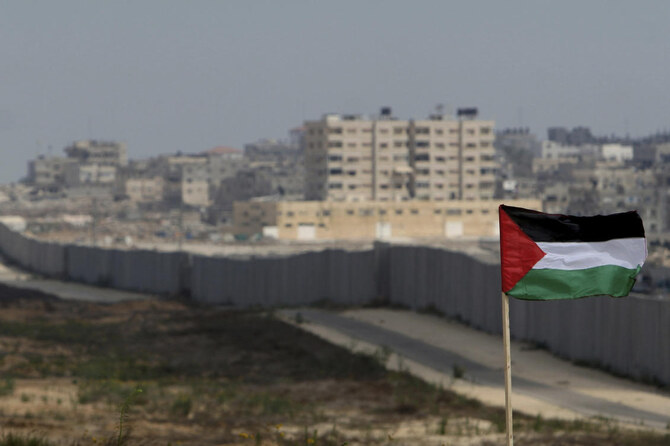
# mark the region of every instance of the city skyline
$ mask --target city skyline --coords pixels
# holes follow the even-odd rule
[[[131,159],[171,152],[197,152],[221,145],[237,147],[264,137],[285,137],[290,128],[328,112],[376,114],[380,106],[392,106],[397,117],[421,119],[442,103],[448,113],[461,106],[477,106],[483,119],[496,120],[496,129],[523,126],[544,139],[547,127],[585,125],[595,133],[643,136],[667,128],[670,108],[663,94],[670,69],[666,56],[670,32],[663,22],[670,12],[670,5],[656,0],[633,4],[625,2],[476,2],[470,3],[422,2],[410,7],[400,2],[340,2],[333,4],[254,2],[104,2],[65,1],[57,3],[12,1],[5,4],[0,15],[0,54],[3,60],[0,112],[0,184],[23,178],[28,160],[40,154],[62,155],[62,148],[76,140],[92,138],[126,142]]]

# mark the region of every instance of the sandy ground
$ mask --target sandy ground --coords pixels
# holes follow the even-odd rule
[[[512,372],[515,379],[521,378],[566,395],[565,401],[548,401],[546,397],[513,390],[513,408],[528,414],[571,419],[578,417],[601,416],[632,424],[642,424],[665,430],[670,422],[670,393],[625,379],[618,378],[598,370],[577,366],[553,356],[548,352],[530,348],[526,343],[512,342]],[[475,363],[499,372],[502,377],[504,358],[501,338],[474,330],[462,324],[431,315],[419,314],[410,311],[382,309],[345,310],[340,316],[394,332],[437,348],[454,353]],[[411,372],[431,382],[445,386],[494,406],[504,407],[504,387],[484,385],[464,379],[454,379],[452,373],[437,370],[396,354],[388,361],[391,367],[406,367]],[[295,311],[302,311],[308,322],[299,325],[305,329],[337,344],[351,348],[372,351],[378,350],[382,345],[363,341],[363,337],[358,337],[310,319],[310,309],[300,310],[287,310],[282,313],[288,321],[294,320]],[[568,394],[589,397],[588,403],[595,407],[585,407],[571,402]],[[635,414],[635,409],[646,412],[650,417],[644,420],[641,415],[625,416],[628,409]],[[394,350],[393,344],[387,346]]]

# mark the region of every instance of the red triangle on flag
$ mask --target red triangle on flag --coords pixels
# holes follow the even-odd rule
[[[501,207],[499,211],[501,265],[502,289],[503,292],[508,292],[528,273],[536,263],[546,255],[533,240],[529,238],[511,218],[510,218]]]

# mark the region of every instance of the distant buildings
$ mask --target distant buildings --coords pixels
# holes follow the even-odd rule
[[[76,160],[81,164],[90,164],[122,167],[128,165],[127,150],[125,143],[99,141],[95,140],[75,141],[71,146],[66,147],[64,150],[68,157]]]
[[[594,143],[596,141],[589,128],[585,127],[576,127],[571,130],[563,127],[550,127],[548,130],[548,140],[564,145],[580,145]]]
[[[29,162],[28,168],[27,183],[48,192],[58,192],[66,188],[73,189],[91,186],[113,186],[116,181],[118,170],[127,165],[127,152],[125,143],[85,140],[76,142],[64,149],[67,157],[46,157],[42,156]]]
[[[387,239],[395,237],[457,239],[462,238],[495,237],[499,235],[498,207],[501,202],[496,200],[408,201],[395,202],[367,201],[350,202],[342,201],[321,201],[283,202],[255,200],[244,202],[236,202],[234,208],[235,233],[247,235],[262,233],[266,236],[285,240],[354,239]],[[536,209],[541,208],[541,200],[507,200],[505,204]]]
[[[481,227],[475,230],[475,216],[489,223],[489,205],[497,200],[542,200],[542,207],[546,212],[586,215],[636,209],[642,214],[649,239],[670,242],[670,195],[666,194],[670,181],[670,136],[664,132],[640,139],[594,136],[587,127],[548,129],[549,140],[541,141],[526,128],[494,130],[494,121],[478,119],[476,109],[460,109],[455,118],[439,113],[424,119],[397,119],[386,106],[375,116],[328,114],[291,130],[287,140],[262,139],[245,145],[244,150],[221,146],[204,152],[165,154],[142,160],[128,160],[125,143],[88,140],[75,142],[64,149],[65,156],[41,156],[29,162],[26,183],[32,188],[31,199],[71,197],[107,197],[135,208],[161,212],[189,207],[210,223],[234,223],[234,231],[249,234],[272,230],[281,238],[331,238],[345,237],[347,233],[377,236],[467,236],[475,233],[491,234]],[[473,217],[455,220],[457,209]],[[457,228],[457,221],[462,221],[462,231]]]
[[[310,200],[349,201],[456,200],[477,200],[493,198],[495,192],[494,121],[476,120],[476,109],[459,110],[459,117],[455,119],[439,114],[424,120],[401,120],[393,118],[390,108],[383,108],[379,116],[370,119],[357,115],[343,115],[329,114],[316,121],[306,121],[304,127],[304,140],[306,179],[305,199]]]

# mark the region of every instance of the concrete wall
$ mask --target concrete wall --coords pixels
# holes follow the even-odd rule
[[[241,307],[303,305],[327,299],[337,304],[360,305],[382,298],[392,304],[400,304],[416,309],[431,307],[482,330],[493,333],[501,333],[501,293],[499,264],[482,261],[465,254],[434,248],[377,243],[373,250],[361,251],[327,250],[280,257],[215,257],[139,250],[127,251],[47,243],[25,237],[0,224],[0,250],[6,257],[25,268],[47,276],[136,291],[163,294],[189,293],[194,300],[214,304],[229,304]],[[631,297],[622,299],[593,297],[585,299],[547,302],[510,301],[511,334],[514,338],[536,343],[570,360],[599,365],[617,373],[670,385],[670,302]]]
[[[341,250],[324,250],[326,251],[305,253],[287,257],[272,257],[239,259],[219,257],[193,256],[192,275],[192,295],[195,300],[211,303],[222,303],[240,306],[270,306],[307,304],[323,300],[328,300],[340,304],[362,304],[376,298],[377,288],[375,277],[375,251],[348,252]]]
[[[636,297],[617,299],[601,296],[574,300],[532,302],[510,299],[510,325],[512,338],[536,343],[558,355],[571,360],[601,366],[616,373],[670,385],[670,302]],[[392,247],[390,255],[390,302],[405,305],[415,309],[433,307],[449,316],[491,333],[501,333],[501,291],[499,265],[478,261],[464,254],[422,247]]]
[[[178,294],[184,290],[183,270],[188,266],[188,255],[184,253],[163,253],[154,251],[140,250],[127,251],[70,245],[66,247],[67,269],[66,275],[69,279],[90,284],[143,292],[163,294]]]

